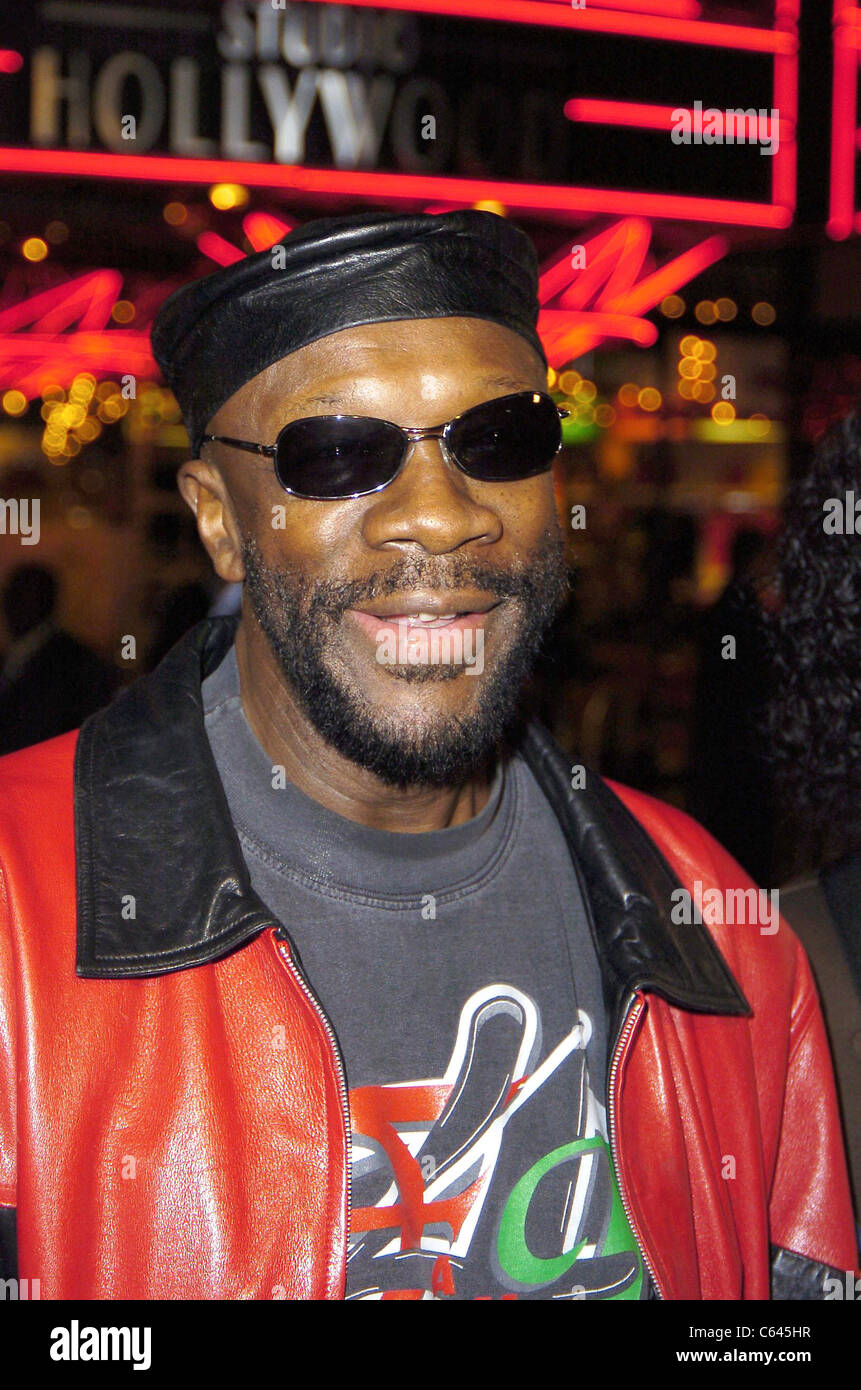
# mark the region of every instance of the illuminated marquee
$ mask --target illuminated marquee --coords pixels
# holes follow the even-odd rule
[[[778,229],[791,223],[795,201],[799,0],[752,0],[748,7],[762,22],[738,25],[712,19],[698,0],[478,0],[295,0],[284,7],[231,3],[212,15],[190,12],[182,46],[165,18],[164,33],[126,23],[121,42],[97,23],[99,7],[51,1],[42,5],[44,34],[21,71],[0,75],[0,84],[21,83],[0,116],[0,171],[190,184],[235,180],[255,189],[279,189],[312,200],[324,195],[405,206],[467,206],[482,198],[500,201],[512,212],[576,221],[597,215],[634,216]],[[672,151],[665,112],[693,110],[697,102],[723,109],[774,111],[780,139],[772,159],[756,161],[756,150]],[[139,94],[135,140],[124,139],[121,123],[130,85]],[[631,99],[632,72],[645,95],[657,86],[667,95],[660,107]],[[10,131],[11,112],[30,110],[30,128]],[[670,187],[662,187],[661,164],[671,168]],[[606,186],[606,168],[613,168],[616,186]],[[421,132],[432,117],[434,136]]]

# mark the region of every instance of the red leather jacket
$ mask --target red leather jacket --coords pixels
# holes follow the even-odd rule
[[[233,641],[233,621],[201,623],[160,665],[80,730],[0,760],[0,1230],[8,1273],[40,1281],[42,1298],[342,1298],[348,1213],[348,1103],[336,1038],[293,957],[286,934],[252,891],[206,739],[199,686]],[[589,910],[605,986],[609,1026],[608,1119],[623,1202],[659,1295],[671,1299],[817,1298],[829,1273],[855,1267],[854,1229],[829,1054],[807,960],[788,927],[766,934],[756,925],[707,928],[673,922],[673,890],[748,887],[741,870],[701,828],[678,811],[589,774],[585,790],[572,791],[568,764],[544,733],[531,729],[523,749],[567,835]]]

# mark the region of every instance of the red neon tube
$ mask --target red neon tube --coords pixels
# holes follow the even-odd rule
[[[594,8],[641,13],[671,15],[679,18],[698,19],[701,13],[701,5],[698,0],[588,0]],[[571,0],[559,0],[559,3],[569,4]]]
[[[196,245],[201,252],[221,266],[228,266],[245,257],[243,251],[214,232],[210,231],[204,231],[196,238]]]
[[[392,203],[447,202],[466,207],[480,200],[495,200],[516,211],[578,214],[608,213],[783,229],[791,223],[792,209],[771,204],[690,196],[493,181],[446,176],[334,170],[285,165],[81,151],[41,150],[0,147],[0,172],[111,178],[165,183],[208,184],[227,180],[258,188],[281,188],[317,196],[332,194]]]
[[[678,111],[687,111],[691,118],[691,128],[693,132],[702,129],[704,118],[710,108],[706,107],[700,111],[682,106],[671,107],[624,101],[584,98],[575,98],[564,103],[563,112],[569,120],[590,123],[662,130],[671,130],[676,123]],[[783,129],[784,119],[781,109],[775,104],[779,114],[777,119],[778,131],[781,143],[786,136]],[[769,118],[767,123],[769,135],[773,122]]]
[[[346,0],[357,6],[384,8],[524,24],[577,29],[668,41],[758,52],[796,53],[797,40],[793,32],[665,16],[604,11],[588,3],[581,9],[546,0]],[[343,0],[320,0],[321,3],[343,3]]]
[[[836,0],[834,13],[837,26],[834,31],[830,197],[829,218],[826,230],[831,239],[842,240],[849,236],[854,228],[855,176],[855,143],[857,120],[858,53],[851,41],[852,31],[842,22],[850,12],[848,7]],[[858,18],[858,9],[851,11]]]

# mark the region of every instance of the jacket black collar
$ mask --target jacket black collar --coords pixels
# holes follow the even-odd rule
[[[76,748],[74,783],[78,914],[77,974],[85,978],[146,977],[211,962],[243,944],[274,919],[253,890],[205,730],[201,682],[216,669],[235,638],[236,618],[216,618],[198,624],[174,647],[154,672],[131,685],[114,703],[85,721]],[[590,911],[608,1007],[615,1013],[634,988],[656,992],[673,1004],[693,1011],[738,1015],[751,1010],[704,927],[674,924],[670,917],[671,894],[679,883],[656,847],[602,779],[590,772],[585,790],[572,791],[567,761],[544,730],[531,724],[520,748],[562,824]]]

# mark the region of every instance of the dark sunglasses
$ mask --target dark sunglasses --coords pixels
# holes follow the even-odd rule
[[[469,477],[484,482],[506,482],[526,479],[549,469],[562,444],[561,420],[569,414],[544,393],[525,391],[484,402],[441,426],[427,429],[403,428],[389,421],[367,416],[319,415],[292,421],[281,429],[274,445],[264,445],[222,436],[204,435],[201,442],[218,442],[273,458],[276,475],[285,492],[310,500],[344,500],[377,492],[389,485],[404,466],[412,441],[438,437],[452,461]]]

